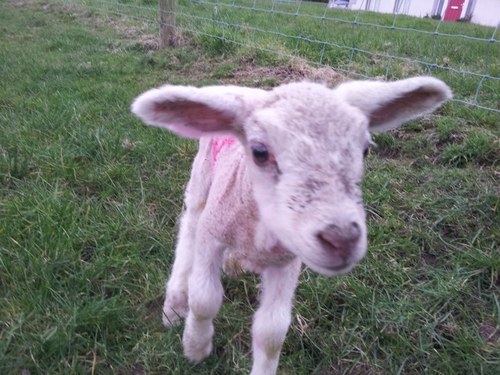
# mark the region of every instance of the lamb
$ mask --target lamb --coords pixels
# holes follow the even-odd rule
[[[162,322],[168,327],[177,324],[185,317],[183,340],[184,354],[190,361],[197,362],[208,356],[212,350],[213,322],[223,300],[222,272],[234,273],[240,268],[259,273],[261,277],[260,306],[254,316],[252,327],[253,375],[276,374],[281,348],[291,321],[292,302],[302,263],[322,275],[330,276],[348,273],[364,256],[367,249],[367,227],[360,186],[363,174],[364,154],[371,142],[370,132],[396,128],[406,121],[431,112],[451,97],[451,90],[441,81],[431,77],[417,77],[393,82],[353,81],[343,83],[333,89],[317,83],[303,82],[285,84],[270,91],[233,86],[212,86],[200,88],[168,85],[145,92],[134,101],[132,111],[147,124],[162,127],[183,137],[199,139],[199,150],[194,160],[190,179],[185,192],[185,210],[182,217],[172,272],[167,283]]]

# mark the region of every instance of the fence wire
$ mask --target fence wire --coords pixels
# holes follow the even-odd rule
[[[462,22],[445,22],[428,18],[411,17],[400,14],[387,14],[338,8],[329,9],[328,4],[298,0],[178,0],[175,9],[176,28],[179,33],[186,34],[198,39],[200,43],[210,44],[224,53],[235,48],[247,48],[286,58],[301,57],[311,65],[328,66],[345,75],[357,78],[390,80],[425,74],[441,78],[451,86],[455,95],[454,101],[478,108],[500,113],[500,47],[497,27],[488,27]],[[152,0],[65,0],[66,3],[80,4],[89,10],[108,16],[126,17],[151,24],[158,31],[160,27],[157,1]]]

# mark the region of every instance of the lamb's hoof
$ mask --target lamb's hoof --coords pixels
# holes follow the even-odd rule
[[[162,317],[163,325],[168,328],[179,324],[182,319],[186,317],[189,311],[188,303],[188,299],[186,293],[182,292],[176,293],[168,293],[165,300],[162,313]]]
[[[212,350],[212,341],[210,338],[208,341],[202,342],[196,340],[188,337],[185,334],[183,339],[184,353],[185,356],[190,362],[197,363],[209,356]]]

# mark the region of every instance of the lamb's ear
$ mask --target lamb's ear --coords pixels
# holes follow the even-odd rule
[[[228,133],[237,135],[242,133],[242,120],[263,101],[267,94],[267,91],[233,86],[213,86],[198,88],[187,86],[174,86],[168,85],[160,88],[147,91],[136,98],[132,105],[132,112],[143,120],[146,124],[165,128],[183,137],[194,138],[213,133]]]
[[[353,81],[342,84],[335,90],[350,104],[358,108],[365,113],[369,120],[370,131],[386,131],[398,127],[404,122],[431,112],[452,97],[451,89],[443,82],[433,77],[418,77],[392,82],[362,81]]]

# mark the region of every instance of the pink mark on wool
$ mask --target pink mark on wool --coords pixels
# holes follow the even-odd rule
[[[212,140],[212,156],[211,161],[212,169],[216,169],[215,168],[217,161],[218,156],[220,153],[224,148],[228,148],[233,145],[236,141],[237,140],[233,137],[214,137]]]

